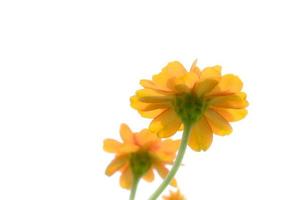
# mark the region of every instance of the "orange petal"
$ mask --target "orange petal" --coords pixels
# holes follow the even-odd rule
[[[150,110],[151,106],[157,105],[161,105],[159,104],[152,104],[141,102],[137,96],[133,96],[130,98],[131,104],[131,106],[136,109],[137,109],[140,114],[144,117],[149,118],[153,118],[157,116],[162,113],[165,109],[166,108],[158,108],[154,110]]]
[[[143,129],[143,130],[135,135],[135,137],[136,143],[142,147],[144,147],[148,144],[150,144],[158,139],[157,136],[157,134],[153,133],[146,129]]]
[[[227,121],[231,122],[240,120],[244,118],[247,114],[248,113],[246,109],[230,109],[217,107],[215,108],[211,108],[215,111],[224,117]]]
[[[126,154],[133,153],[139,150],[141,148],[137,145],[132,143],[125,143],[121,145],[120,146],[120,147],[116,153],[119,154]]]
[[[169,83],[170,80],[177,77],[182,76],[186,73],[186,69],[184,67],[180,62],[176,61],[166,64],[168,65],[166,66],[165,66],[159,74],[152,76],[153,82],[162,87],[169,88],[170,88],[168,83]]]
[[[248,106],[248,102],[245,99],[245,93],[237,93],[237,94],[222,96],[218,96],[214,97],[209,101],[212,106],[216,107],[231,108],[238,109],[242,109]]]
[[[121,124],[120,129],[120,135],[122,139],[125,143],[128,143],[133,144],[134,142],[134,137],[132,132],[128,125],[124,124]]]
[[[207,79],[213,79],[218,81],[219,79],[220,81],[221,75],[221,66],[217,65],[216,66],[210,67],[208,67],[204,68],[200,75],[200,77],[199,81],[203,81]]]
[[[161,177],[163,179],[168,175],[169,171],[163,164],[159,163],[155,163],[154,166],[158,173]],[[177,186],[176,180],[174,179],[173,179],[170,184],[171,185],[175,187]]]
[[[212,90],[218,83],[218,81],[211,79],[207,79],[201,82],[196,83],[194,90],[195,91],[197,96],[200,97],[204,96],[204,95]]]
[[[153,119],[149,126],[150,131],[157,133],[159,137],[169,137],[175,133],[180,127],[181,125],[181,121],[174,110],[170,109],[169,109],[164,112],[160,114],[160,115]]]
[[[114,159],[111,162],[106,169],[105,173],[107,176],[111,176],[112,175],[117,171],[120,169],[126,164],[128,160],[128,156],[126,155],[122,155],[124,156],[118,156]]]
[[[212,142],[213,138],[212,130],[204,116],[199,121],[194,124],[191,129],[191,135],[190,135],[188,143],[191,148],[196,151],[200,151],[202,150],[206,151],[210,146]]]
[[[219,135],[223,135],[222,136],[230,134],[232,131],[232,129],[230,125],[221,115],[210,109],[209,109],[205,112],[205,116],[208,122],[208,123],[212,129],[213,132]]]
[[[107,152],[112,153],[116,153],[119,149],[121,145],[121,143],[113,139],[105,139],[103,143],[103,149]]]
[[[240,92],[243,86],[243,84],[239,77],[232,74],[227,74],[222,77],[218,85],[211,91],[210,95],[223,94],[230,94]]]
[[[154,179],[154,175],[153,170],[154,169],[150,168],[143,177],[143,179],[149,182],[152,182]]]
[[[131,171],[131,169],[128,165],[126,168],[125,167],[120,177],[120,183],[121,187],[127,189],[131,189],[133,181],[133,175]]]

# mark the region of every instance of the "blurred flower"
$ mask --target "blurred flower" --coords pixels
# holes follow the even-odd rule
[[[121,171],[120,182],[120,186],[129,190],[132,186],[134,178],[142,178],[147,181],[150,182],[154,180],[154,174],[153,170],[155,169],[162,178],[166,177],[169,171],[165,165],[168,164],[172,164],[176,154],[180,141],[176,140],[167,139],[162,141],[156,134],[146,129],[144,129],[137,133],[133,133],[130,129],[125,123],[120,126],[120,135],[123,141],[122,143],[117,141],[113,139],[108,139],[104,140],[104,150],[110,153],[114,153],[115,157],[112,161],[108,166],[105,173],[109,176],[113,175],[117,171]],[[174,180],[170,183],[174,186],[176,186],[176,181]]]
[[[169,137],[178,131],[182,129],[183,125],[187,123],[192,124],[188,145],[195,151],[207,150],[211,145],[213,138],[213,133],[223,136],[232,133],[232,128],[229,122],[237,121],[245,117],[247,113],[246,107],[248,106],[245,93],[241,92],[243,84],[241,80],[236,76],[232,74],[221,75],[221,66],[208,67],[201,70],[196,66],[196,61],[188,72],[181,63],[175,61],[167,64],[159,74],[153,76],[151,80],[141,80],[140,83],[144,88],[137,91],[135,95],[131,97],[131,106],[139,111],[142,116],[153,119],[149,126],[150,130],[157,133],[159,137]]]
[[[163,200],[185,200],[185,197],[181,194],[179,190],[175,191],[177,192],[170,191],[170,195],[168,196],[163,196]]]

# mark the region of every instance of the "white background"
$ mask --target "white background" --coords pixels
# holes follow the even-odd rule
[[[236,73],[243,80],[250,104],[248,118],[233,124],[234,133],[227,137],[214,137],[213,146],[206,152],[195,153],[188,149],[184,164],[177,176],[181,190],[189,200],[230,200],[277,199],[300,200],[300,171],[299,92],[300,8],[296,0],[218,1],[214,0],[204,1],[143,1],[139,0],[105,1],[54,0],[50,1],[27,1],[1,0],[0,6],[0,200],[18,200],[22,199],[39,200],[69,199],[76,200],[104,200],[127,199],[129,193],[118,186],[119,173],[110,178],[104,175],[105,168],[113,156],[102,151],[102,140],[107,137],[118,138],[119,123],[127,122],[135,132],[147,126],[150,120],[142,118],[129,105],[129,97],[139,88],[138,81],[159,72],[166,63],[173,60],[179,60],[188,68],[197,57],[200,67],[217,64],[222,64],[224,73]],[[137,200],[146,199],[161,180],[157,178],[153,184],[142,183],[138,192]]]

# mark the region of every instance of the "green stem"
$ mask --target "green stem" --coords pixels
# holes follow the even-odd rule
[[[130,194],[129,200],[134,200],[135,198],[136,193],[138,184],[140,179],[141,178],[138,178],[134,177],[133,182],[133,183]]]
[[[152,195],[149,199],[150,200],[156,200],[159,196],[169,184],[171,182],[179,168],[183,159],[186,149],[190,133],[191,125],[190,123],[185,123],[184,126],[184,131],[182,137],[181,142],[177,156],[176,160],[175,160],[174,164],[166,178],[164,180],[154,193]]]

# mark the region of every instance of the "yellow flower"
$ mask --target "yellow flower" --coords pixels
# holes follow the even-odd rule
[[[179,190],[178,190],[175,192],[170,191],[170,195],[168,196],[163,196],[163,200],[185,200],[185,197],[181,194]]]
[[[155,133],[151,132],[147,129],[144,129],[137,133],[133,133],[130,129],[125,123],[120,126],[120,135],[123,141],[122,143],[117,141],[113,139],[108,139],[104,140],[104,150],[110,153],[115,153],[115,158],[111,162],[106,169],[106,175],[111,176],[117,171],[121,171],[120,182],[120,186],[129,190],[132,186],[134,178],[142,178],[147,181],[150,182],[154,180],[154,176],[153,169],[155,169],[162,178],[166,177],[169,171],[166,167],[166,164],[172,164],[179,146],[180,142],[179,140],[173,140],[169,139],[165,140],[161,140]],[[174,179],[171,184],[176,187],[176,182]]]
[[[237,121],[245,117],[247,113],[246,107],[248,106],[245,93],[241,91],[243,84],[241,80],[236,76],[232,74],[221,75],[221,66],[208,67],[201,70],[196,66],[196,61],[188,72],[180,62],[175,61],[167,64],[159,74],[153,76],[151,80],[141,80],[140,83],[144,88],[137,91],[135,95],[131,97],[131,106],[139,111],[141,115],[148,118],[153,118],[149,126],[150,130],[157,133],[159,137],[170,137],[179,130],[182,130],[183,124],[188,123],[192,124],[191,133],[189,137],[188,144],[195,151],[207,150],[211,145],[213,138],[213,133],[223,136],[232,133],[232,128],[229,122]]]

